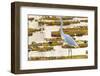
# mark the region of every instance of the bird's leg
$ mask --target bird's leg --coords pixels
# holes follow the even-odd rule
[[[69,48],[68,50],[68,57],[69,55]]]
[[[68,49],[68,57],[70,57],[70,49]]]
[[[70,47],[71,57],[72,59],[72,49]]]
[[[71,59],[72,57],[72,49],[70,47],[68,50],[68,55]]]

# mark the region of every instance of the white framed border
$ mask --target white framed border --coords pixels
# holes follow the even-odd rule
[[[51,68],[69,67],[87,66],[93,66],[94,64],[94,18],[95,20],[94,15],[94,11],[90,10],[84,10],[68,9],[60,9],[60,7],[58,11],[57,7],[55,10],[55,8],[51,8],[47,9],[49,8],[33,7],[21,7],[20,10],[20,19],[21,17],[20,22],[20,48],[21,46],[20,51],[20,68],[21,70],[30,69],[36,69]],[[66,16],[84,16],[88,17],[88,59],[76,59],[66,60],[68,59],[64,60],[66,59],[62,60],[55,60],[39,61],[28,61],[28,47],[27,43],[28,45],[27,41],[28,37],[27,35],[28,33],[27,28],[28,28],[27,24],[28,20],[27,22],[27,15],[30,14],[45,15],[51,15]]]

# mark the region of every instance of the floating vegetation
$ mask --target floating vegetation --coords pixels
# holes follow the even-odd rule
[[[67,45],[63,45],[62,48],[84,48],[88,46],[88,45],[84,43],[85,44],[78,44],[79,47],[76,47]]]
[[[80,59],[88,58],[88,56],[86,55],[74,55],[72,56],[60,56],[56,57],[58,56],[45,57],[30,57],[29,60],[50,60],[63,59],[78,59],[82,58]]]
[[[53,50],[54,49],[53,46],[61,45],[63,49],[64,48],[83,48],[88,46],[87,41],[85,40],[80,40],[76,41],[79,46],[80,47],[76,47],[70,46],[67,44],[63,45],[63,42],[61,41],[51,41],[51,43],[47,42],[41,43],[32,42],[32,44],[28,46],[28,49],[31,49],[33,51],[40,51],[40,52]]]
[[[50,22],[49,20],[49,22],[43,21],[39,21],[39,24],[43,24],[42,25],[46,24],[48,26],[56,26],[54,25],[59,26],[60,26],[60,22],[58,21],[54,21]],[[64,20],[63,25],[67,25],[80,23],[80,21],[76,20],[78,21],[65,21]]]
[[[55,37],[51,38],[45,38],[46,41],[61,41],[62,40],[61,37]]]
[[[53,50],[53,47],[52,46],[48,46],[50,45],[46,43],[40,43],[32,42],[32,44],[30,45],[28,45],[28,49],[31,49],[33,51],[40,51],[40,52]]]
[[[38,29],[28,28],[28,36],[32,36],[33,32],[41,31],[41,29]]]
[[[55,16],[44,16],[39,20],[59,20],[59,17]],[[81,17],[77,16],[79,17],[75,16],[63,16],[62,19],[65,20],[73,20],[75,18],[88,18],[86,17]]]
[[[31,50],[32,51],[37,51],[41,52],[53,50],[53,47],[51,46],[43,46],[41,47],[37,46],[37,47],[29,45],[29,47]]]
[[[88,34],[88,30],[87,26],[79,26],[81,27],[68,28],[64,28],[63,30],[65,34],[68,34],[72,36],[80,36],[87,35]],[[52,31],[52,35],[51,33],[52,37],[60,37],[60,31],[54,31],[53,33]]]
[[[34,20],[34,18],[28,18],[29,22],[30,21]]]
[[[88,20],[80,20],[80,22],[88,22]]]
[[[40,19],[44,20],[59,20],[59,17],[53,16],[44,16],[44,17]],[[61,19],[66,20],[71,20],[75,17],[69,16],[65,16]]]

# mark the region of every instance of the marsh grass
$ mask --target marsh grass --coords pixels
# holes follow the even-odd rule
[[[63,30],[65,34],[68,34],[72,36],[79,36],[88,35],[88,30],[87,26],[80,26],[82,27],[69,28],[64,28]],[[53,36],[51,37],[60,37],[60,31],[53,31],[51,35]]]
[[[30,57],[29,60],[52,60],[65,59],[85,59],[89,57],[86,55],[73,55],[71,56],[65,56],[53,57]]]

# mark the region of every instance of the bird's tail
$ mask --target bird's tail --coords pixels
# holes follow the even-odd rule
[[[78,46],[77,42],[75,48],[79,48],[79,44]]]

